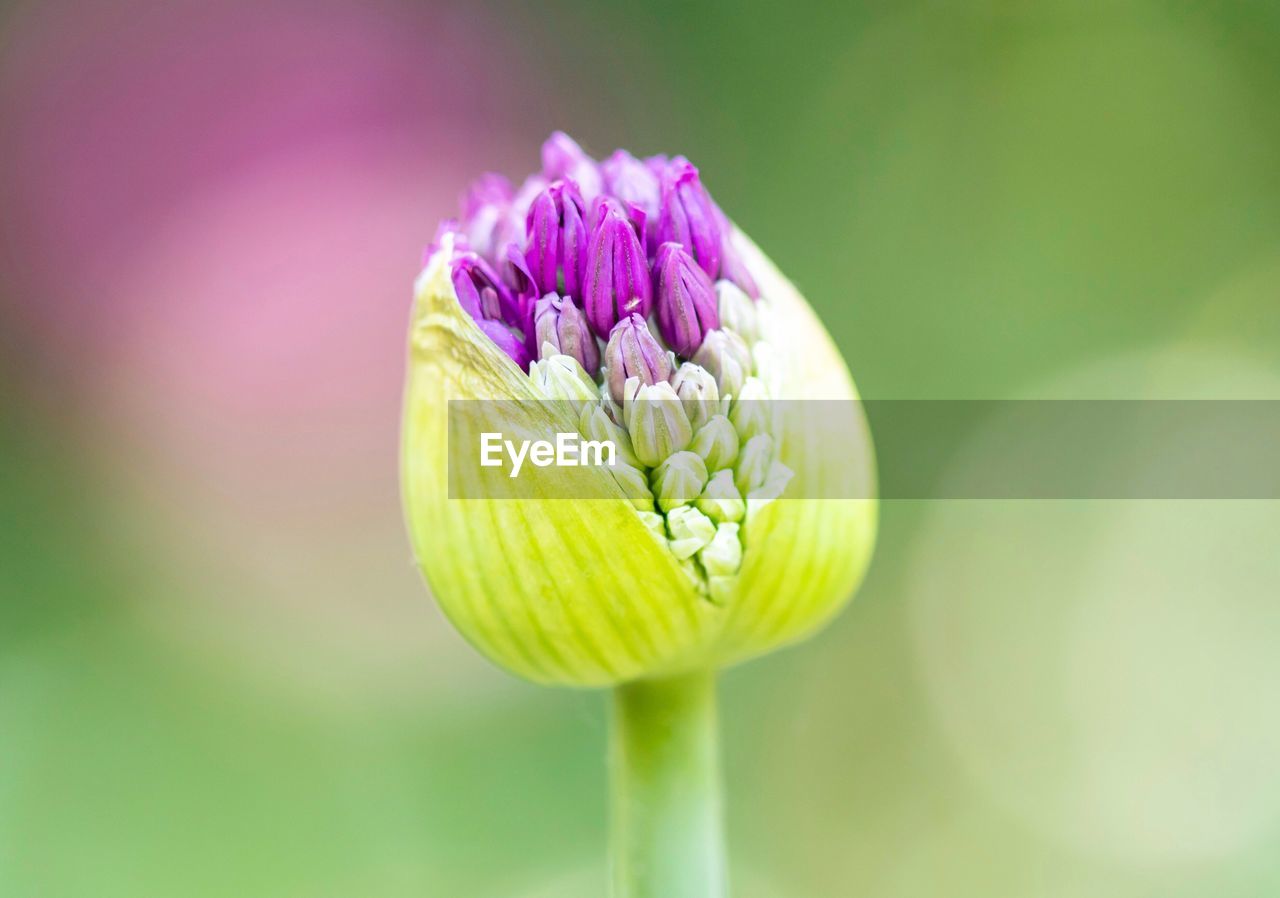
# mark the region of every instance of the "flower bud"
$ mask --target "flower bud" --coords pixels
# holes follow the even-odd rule
[[[754,302],[734,283],[723,278],[715,283],[718,310],[721,327],[736,332],[749,345],[757,342],[760,338],[758,326],[758,318]]]
[[[587,237],[584,219],[586,205],[577,186],[572,180],[555,181],[532,201],[527,217],[527,247],[525,256],[540,296],[552,292],[580,298],[585,262]]]
[[[631,204],[643,210],[649,222],[656,224],[660,207],[660,186],[658,177],[649,167],[626,151],[619,149],[600,165],[606,189],[621,201]]]
[[[701,458],[692,452],[678,451],[663,460],[652,473],[651,482],[659,507],[666,513],[677,507],[694,502],[701,493],[708,479],[706,467]]]
[[[666,515],[666,525],[670,538],[668,545],[677,559],[682,560],[688,559],[711,542],[716,533],[716,524],[696,508],[684,505],[671,509]]]
[[[734,243],[733,237],[735,228],[717,204],[712,200],[713,213],[719,227],[722,239],[721,247],[722,255],[719,277],[735,284],[752,300],[760,299],[760,290]]]
[[[658,326],[663,339],[681,356],[691,357],[701,345],[705,334],[720,326],[715,294],[711,280],[679,243],[663,243],[659,248],[655,262],[654,275]]]
[[[596,162],[582,150],[579,144],[565,133],[557,131],[542,145],[543,173],[548,180],[571,179],[579,186],[583,199],[589,203],[601,192],[603,185],[601,174]]]
[[[475,252],[467,251],[454,254],[452,266],[452,279],[459,303],[473,319],[478,321],[482,319],[499,320],[503,319],[503,309],[512,305],[513,301],[509,290],[489,264]]]
[[[630,438],[626,430],[613,421],[599,404],[583,407],[579,420],[579,432],[589,440],[600,442],[608,441],[614,443],[617,463],[639,468],[643,465],[635,455]]]
[[[695,434],[689,448],[703,458],[709,470],[716,471],[733,466],[741,447],[738,435],[728,418],[723,415],[715,415],[708,420]]]
[[[677,371],[670,382],[683,404],[692,426],[697,430],[719,411],[719,394],[715,379],[706,370],[691,362],[684,362]]]
[[[623,410],[626,426],[630,434],[635,455],[646,466],[655,467],[672,454],[686,448],[692,438],[692,430],[682,406],[668,383],[645,385],[632,377],[628,382],[630,393],[623,402]]]
[[[511,202],[511,211],[517,223],[526,221],[533,202],[549,185],[551,181],[536,173],[528,176],[516,192]]]
[[[509,180],[498,174],[486,173],[471,184],[463,196],[461,228],[470,249],[489,259],[494,258],[500,249],[520,236],[519,220],[512,213],[512,188]]]
[[[746,442],[758,434],[771,432],[771,408],[768,396],[761,381],[754,376],[746,378],[740,391],[732,403],[729,418],[741,439]]]
[[[700,555],[700,559],[708,573],[714,576],[723,576],[737,573],[741,563],[741,543],[737,537],[739,526],[735,523],[722,523],[717,526],[715,535]]]
[[[553,354],[546,358],[533,362],[530,368],[530,376],[548,399],[593,402],[597,397],[595,384],[575,358],[561,354]]]
[[[746,519],[749,524],[763,508],[780,496],[794,475],[793,471],[780,461],[774,461],[770,466],[765,476],[764,482],[749,493],[746,499]]]
[[[530,357],[524,342],[500,321],[483,319],[476,322],[479,329],[513,361],[523,371],[527,371],[530,363]]]
[[[661,179],[661,208],[657,230],[657,243],[674,242],[682,244],[710,278],[718,278],[720,269],[722,236],[712,201],[700,181],[698,170],[685,158],[676,156],[663,171]]]
[[[644,249],[635,229],[616,203],[607,202],[596,205],[594,213],[597,217],[587,246],[583,300],[586,315],[595,333],[603,338],[608,336],[618,320],[633,313],[642,318],[647,317],[652,305],[652,286]]]
[[[600,353],[598,345],[581,310],[569,299],[550,293],[537,301],[533,318],[533,347],[541,356],[546,354],[544,347],[551,347],[552,352],[572,356],[593,380],[598,375],[600,366]]]
[[[697,508],[717,523],[740,521],[744,515],[746,507],[744,499],[734,483],[732,470],[719,470],[711,476],[695,504]]]
[[[641,383],[648,385],[668,382],[673,368],[670,358],[650,332],[643,318],[639,315],[631,314],[619,321],[610,332],[604,355],[604,361],[610,396],[616,402],[623,402],[625,382],[635,376]]]
[[[701,347],[694,355],[692,360],[710,372],[716,379],[721,397],[736,396],[741,389],[745,379],[752,371],[752,358],[749,348],[738,334],[724,329],[718,329],[707,332]]]
[[[774,445],[772,436],[765,434],[758,434],[746,442],[740,453],[735,466],[735,484],[742,495],[746,496],[764,482],[773,458]]]
[[[505,241],[497,219],[510,190],[497,179],[480,182],[466,200],[461,223],[442,226],[415,281],[401,461],[405,508],[416,558],[450,620],[490,659],[534,681],[581,686],[621,684],[732,664],[804,637],[829,619],[851,594],[866,568],[875,533],[876,501],[793,497],[778,503],[792,463],[813,497],[849,478],[849,465],[864,465],[855,475],[870,481],[867,446],[823,447],[823,424],[788,415],[761,426],[746,419],[747,378],[755,377],[767,395],[856,402],[856,390],[834,345],[807,303],[761,251],[724,218],[685,159],[616,155],[601,173],[577,146],[557,135],[546,147],[547,168],[557,183],[533,174],[510,198],[510,216],[525,226]],[[587,343],[572,338],[592,329],[584,294],[589,239],[609,216],[626,220],[646,253],[656,257],[659,227],[712,278],[718,326],[704,332],[689,367],[672,383],[677,360],[642,317],[619,310],[596,375]],[[449,411],[453,401],[482,400],[513,413],[512,428],[549,426],[557,434],[576,428],[591,440],[614,443],[615,465],[565,468],[562,483],[577,496],[616,495],[618,500],[558,501],[549,492],[501,502],[493,479],[456,473]],[[696,397],[710,394],[713,380],[719,405],[705,420]],[[594,172],[609,183],[589,204]],[[476,501],[454,501],[452,487],[459,482]],[[761,300],[750,308],[727,282]],[[530,372],[529,353],[548,353]],[[574,397],[572,402],[545,402],[547,395]],[[743,444],[733,419],[752,437]],[[552,292],[561,304],[539,302]]]
[[[654,498],[644,474],[639,469],[626,465],[619,464],[607,469],[621,488],[624,495],[634,508],[640,511],[654,512]]]
[[[715,535],[707,546],[698,553],[698,558],[708,576],[708,590],[710,599],[717,604],[724,604],[731,594],[735,576],[741,567],[742,559],[742,548],[739,536],[739,525],[735,523],[721,523],[716,529]]]

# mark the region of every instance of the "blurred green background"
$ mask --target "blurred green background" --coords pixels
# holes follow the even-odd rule
[[[488,666],[449,629],[417,579],[398,514],[396,451],[404,326],[419,253],[471,174],[489,167],[522,177],[547,132],[562,127],[595,153],[682,151],[697,163],[720,203],[809,295],[870,398],[1280,397],[1280,6],[1272,2],[931,2],[477,5],[281,0],[220,4],[50,1],[0,7],[0,896],[11,898],[150,896],[596,898],[604,893],[604,696],[529,687]],[[1280,894],[1280,509],[1267,502],[887,502],[871,577],[851,607],[813,643],[726,673],[722,695],[735,894],[749,898],[980,896],[1231,898]],[[995,420],[953,462],[959,473],[1001,432]]]

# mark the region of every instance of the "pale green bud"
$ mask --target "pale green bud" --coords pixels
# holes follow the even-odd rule
[[[729,470],[721,470],[711,476],[695,504],[697,508],[718,523],[740,521],[745,513],[745,503],[733,480],[733,472]]]
[[[638,511],[652,511],[654,507],[654,499],[644,475],[641,471],[628,465],[616,465],[611,468],[606,468],[612,475],[622,489],[625,496]]]
[[[772,437],[767,434],[758,434],[746,442],[739,455],[735,468],[735,484],[741,494],[748,495],[764,482],[773,458],[774,445]]]
[[[579,431],[586,438],[595,441],[610,441],[615,445],[616,461],[620,464],[624,464],[637,468],[642,467],[642,463],[636,458],[628,432],[612,420],[605,408],[598,404],[583,407],[579,422]]]
[[[678,559],[683,560],[691,557],[709,544],[716,534],[716,526],[713,521],[692,506],[681,506],[673,509],[667,515],[666,523],[670,539],[669,546]]]
[[[577,360],[570,356],[559,354],[555,354],[534,362],[530,365],[530,376],[548,398],[557,400],[592,401],[596,399],[598,392],[594,381],[590,378]]]
[[[758,378],[753,376],[746,378],[740,393],[733,401],[729,417],[741,439],[745,442],[757,435],[771,432],[771,419],[769,398],[764,386]]]
[[[753,362],[749,348],[741,336],[730,330],[716,329],[706,333],[702,344],[693,357],[693,361],[708,371],[715,377],[721,396],[736,396],[741,388],[746,377],[751,374]]]
[[[714,377],[700,366],[691,362],[685,362],[678,369],[671,382],[674,389],[682,402],[691,424],[695,430],[703,425],[710,417],[718,412],[719,398],[719,391]]]
[[[669,511],[678,506],[692,503],[700,494],[708,479],[708,473],[704,462],[698,455],[687,451],[681,451],[673,454],[659,464],[652,474],[651,482],[657,498],[658,506],[664,511]]]
[[[658,514],[641,471],[629,466],[564,468],[565,490],[596,496],[622,482],[633,500],[568,501],[533,497],[495,501],[451,498],[450,402],[515,403],[516,425],[561,432],[577,429],[581,411],[546,402],[546,393],[463,307],[451,275],[456,242],[446,233],[416,282],[405,393],[402,462],[404,506],[416,559],[450,621],[493,662],[534,681],[579,686],[609,686],[732,664],[800,639],[827,623],[851,595],[866,568],[876,531],[876,501],[804,498],[768,503],[751,522],[736,575],[710,574],[697,553],[683,561],[674,557],[665,517]],[[782,389],[769,395],[856,402],[857,394],[840,355],[805,300],[741,231],[734,228],[728,238],[764,297],[756,306],[758,329],[775,348]],[[773,455],[783,445],[811,497],[850,477],[849,465],[863,465],[858,475],[873,483],[868,444],[850,446],[849,453],[812,451],[824,428],[802,416],[787,416],[784,430],[774,431]],[[751,373],[770,386],[761,354],[745,361],[734,353],[736,335],[710,338],[738,371],[712,370],[723,403],[729,382],[737,392]],[[731,558],[709,543],[701,549],[714,571],[732,567]],[[626,426],[622,407],[594,403],[614,425]],[[767,471],[756,495],[772,495],[774,475]],[[681,526],[706,531],[691,515]]]
[[[739,535],[739,525],[735,523],[725,523],[718,526],[715,535],[708,545],[698,553],[698,557],[708,578],[707,582],[710,599],[717,604],[724,604],[731,596],[737,574],[742,564],[742,550]]]
[[[727,576],[737,573],[741,565],[742,557],[741,541],[739,537],[739,525],[735,523],[722,523],[716,527],[713,536],[699,553],[699,559],[707,573],[712,576]]]
[[[692,427],[682,405],[669,383],[647,385],[640,383],[635,377],[627,380],[624,396],[623,413],[636,457],[646,466],[654,467],[673,454],[686,448],[692,440]]]
[[[760,511],[770,503],[781,495],[794,475],[793,471],[780,461],[775,460],[770,466],[765,476],[764,482],[749,493],[746,500],[746,521],[748,525]]]
[[[719,280],[715,285],[720,323],[721,327],[736,332],[750,345],[760,339],[756,304],[735,284],[727,280]]]
[[[728,418],[722,415],[716,415],[707,421],[695,434],[689,448],[703,458],[709,471],[715,471],[730,467],[738,455],[740,443],[737,432]]]
[[[751,349],[756,375],[764,386],[766,392],[770,397],[777,398],[781,393],[781,384],[782,364],[776,347],[768,341],[761,341],[752,345]]]

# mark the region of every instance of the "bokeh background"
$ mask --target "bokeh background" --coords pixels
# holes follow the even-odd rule
[[[600,694],[532,688],[490,667],[444,624],[412,568],[397,499],[397,422],[409,290],[422,248],[473,172],[524,174],[549,131],[563,127],[596,153],[683,151],[699,164],[720,202],[803,288],[841,346],[865,395],[878,398],[1145,397],[1280,398],[1280,5],[1174,0],[793,3],[460,5],[368,0],[46,1],[0,5],[0,888],[6,898],[136,898],[140,896],[596,898],[604,893],[605,699]],[[747,898],[978,896],[1229,898],[1280,894],[1280,507],[1266,502],[888,502],[870,580],[846,613],[813,643],[729,672],[724,679],[725,744],[736,893]],[[1002,433],[997,419],[952,460],[959,473]]]

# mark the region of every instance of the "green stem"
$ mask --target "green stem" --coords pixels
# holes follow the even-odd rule
[[[611,780],[612,802],[611,853],[614,898],[723,898],[727,893],[725,849],[722,818],[714,673],[708,671],[662,680],[649,680],[624,685],[616,689],[611,734]]]

